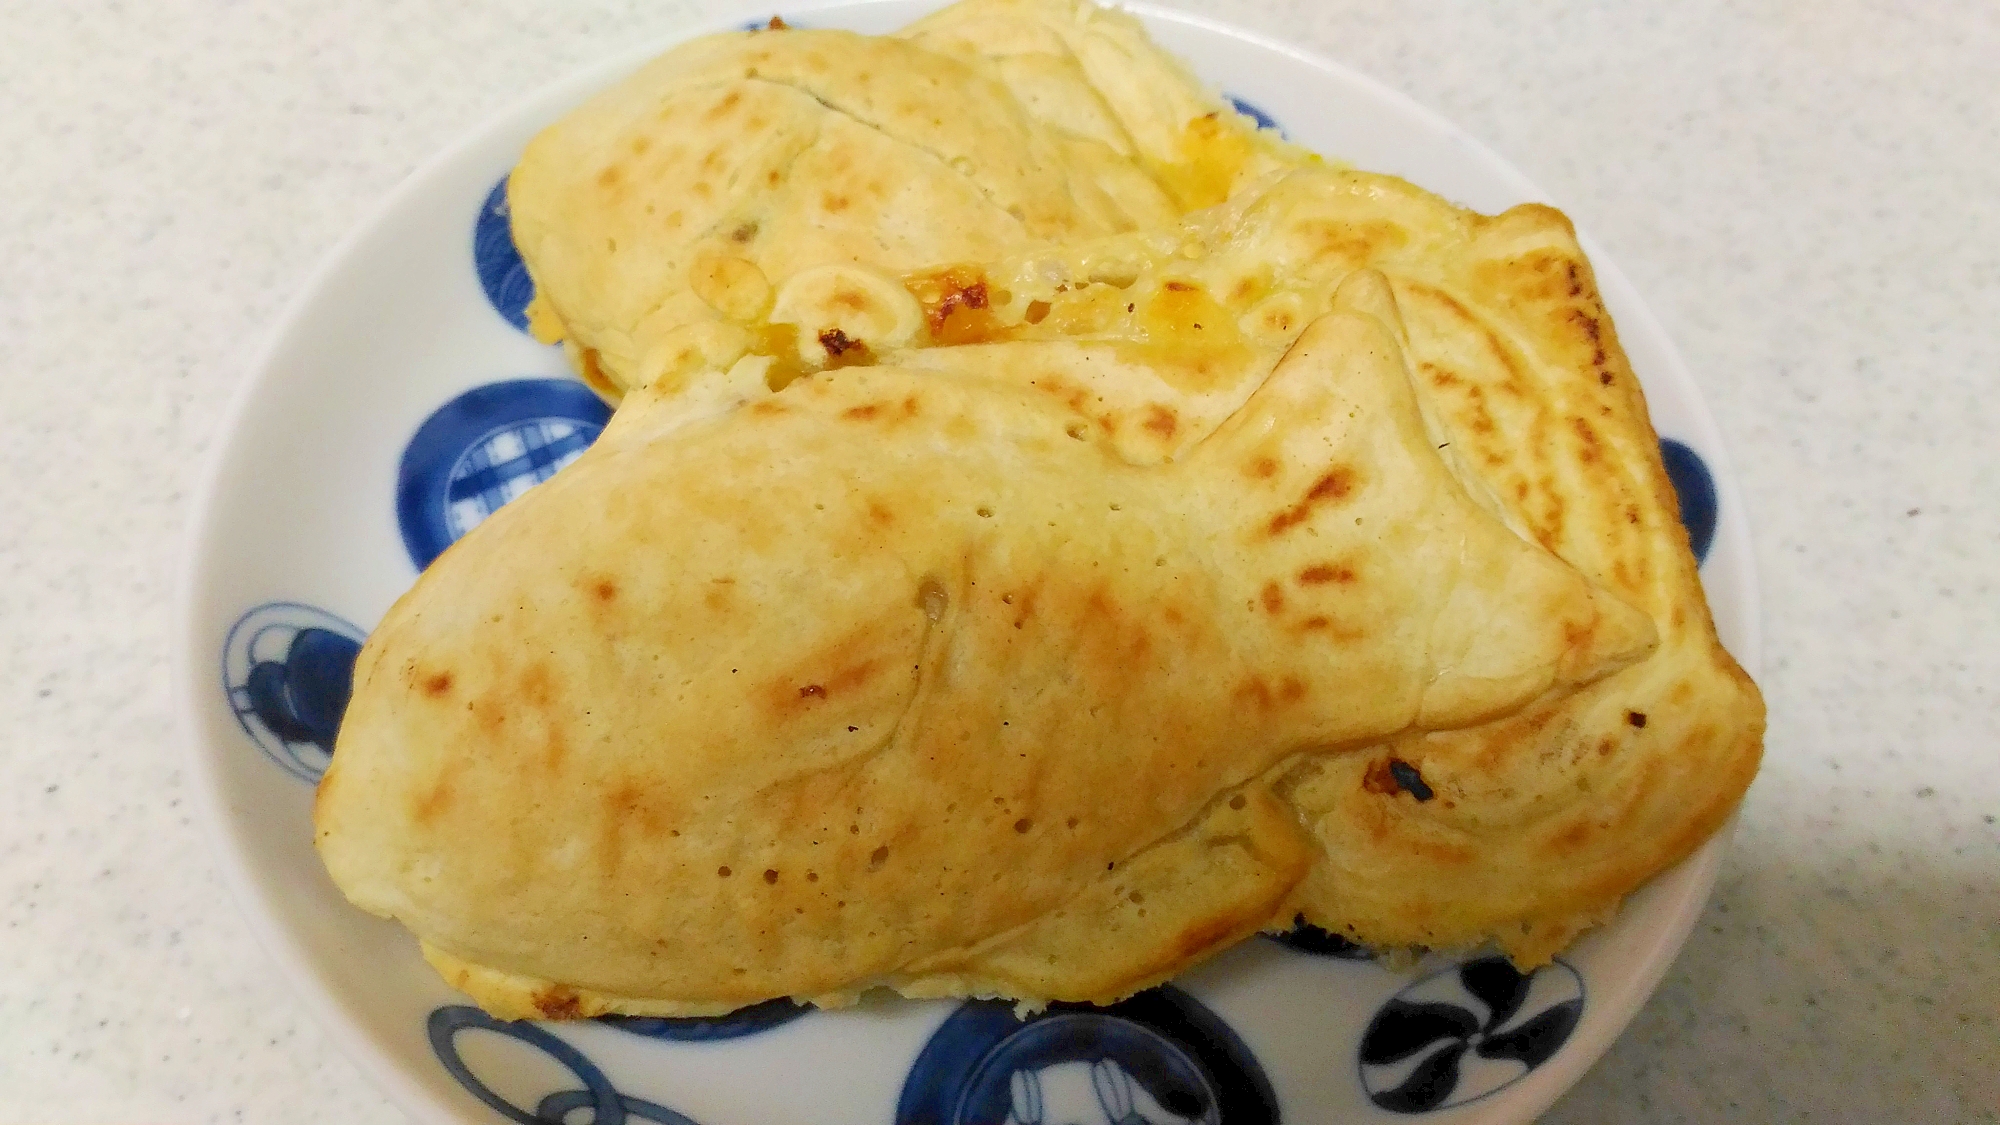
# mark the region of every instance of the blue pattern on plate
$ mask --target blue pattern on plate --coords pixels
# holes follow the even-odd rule
[[[1345,960],[1365,961],[1372,960],[1373,954],[1370,950],[1342,936],[1306,922],[1303,916],[1299,914],[1290,930],[1277,933],[1268,933],[1263,936],[1282,945],[1303,953]]]
[[[1261,1066],[1227,1024],[1185,992],[1165,985],[1104,1008],[1061,1003],[1025,1020],[1017,1018],[1010,1003],[986,1000],[963,1003],[931,1036],[906,1077],[894,1119],[899,1125],[1162,1125],[1199,1122],[1208,1125],[1275,1125],[1279,1118],[1276,1096]]]
[[[697,1125],[692,1119],[661,1105],[620,1093],[604,1073],[575,1047],[530,1021],[501,1021],[475,1007],[456,1005],[437,1008],[428,1017],[427,1032],[430,1045],[443,1068],[476,1098],[511,1121],[527,1125],[622,1125],[632,1119],[667,1125]],[[466,1030],[479,1030],[506,1036],[538,1050],[569,1071],[580,1088],[555,1090],[542,1096],[531,1111],[512,1103],[488,1086],[465,1061],[458,1047],[457,1036]],[[570,1118],[578,1109],[589,1109],[588,1118]]]
[[[1253,119],[1261,129],[1276,131],[1280,137],[1287,137],[1286,133],[1273,117],[1257,106],[1235,95],[1225,94],[1225,99],[1240,113]]]
[[[1673,439],[1662,439],[1660,443],[1663,463],[1678,497],[1681,520],[1688,533],[1691,549],[1698,562],[1705,561],[1716,530],[1718,514],[1718,496],[1713,478],[1700,456],[1686,444]]]
[[[510,214],[506,192],[507,180],[504,176],[487,195],[476,220],[473,237],[474,264],[482,289],[495,310],[514,327],[525,331],[527,327],[526,309],[534,294],[534,286],[522,260],[512,234]]]
[[[231,627],[223,647],[220,681],[241,728],[268,757],[294,776],[315,784],[328,766],[341,718],[351,692],[353,666],[365,633],[350,623],[317,607],[294,602],[273,602],[252,608]]]
[[[1465,1104],[1511,1085],[1556,1054],[1577,1026],[1585,1004],[1584,981],[1575,969],[1560,960],[1524,976],[1503,957],[1488,955],[1407,984],[1375,1014],[1363,1037],[1356,1055],[1361,1083],[1375,1105],[1396,1113],[1415,1114]]]
[[[422,570],[448,546],[504,505],[575,459],[594,441],[611,415],[608,406],[584,385],[571,379],[522,379],[482,385],[457,396],[426,419],[407,444],[399,465],[396,505],[401,535],[413,563]]]
[[[810,1006],[798,1004],[789,999],[779,998],[743,1008],[719,1017],[673,1018],[618,1016],[602,1016],[599,1021],[636,1035],[677,1042],[707,1042],[740,1038],[782,1026],[813,1010]]]

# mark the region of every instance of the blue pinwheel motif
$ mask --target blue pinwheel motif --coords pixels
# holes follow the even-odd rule
[[[1568,1040],[1582,1014],[1585,1002],[1583,978],[1569,965],[1559,961],[1524,976],[1503,957],[1489,955],[1432,975],[1406,987],[1379,1010],[1366,1030],[1358,1050],[1359,1077],[1371,1101],[1381,1109],[1412,1115],[1464,1104],[1509,1086],[1553,1057]]]

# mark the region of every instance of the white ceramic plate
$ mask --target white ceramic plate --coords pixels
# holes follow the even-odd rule
[[[308,824],[313,780],[324,766],[358,640],[444,544],[588,444],[605,414],[551,350],[518,328],[528,293],[496,190],[527,138],[564,111],[668,45],[660,42],[565,81],[508,110],[410,178],[328,262],[288,312],[235,405],[193,530],[179,658],[180,695],[227,875],[264,942],[339,1042],[418,1121],[757,1123],[1134,1122],[1525,1122],[1543,1110],[1601,1054],[1656,985],[1703,907],[1724,842],[1719,839],[1633,897],[1618,918],[1525,980],[1497,960],[1435,958],[1398,973],[1341,948],[1256,938],[1165,988],[1101,1012],[1060,1012],[1022,1024],[1001,1005],[886,1000],[835,1014],[766,1007],[721,1020],[502,1026],[469,1008],[424,965],[408,933],[346,906],[314,856]],[[1138,7],[1156,36],[1210,80],[1309,146],[1368,169],[1393,172],[1485,212],[1546,197],[1518,172],[1440,118],[1351,70],[1201,19]],[[1749,537],[1714,428],[1678,355],[1620,270],[1586,238],[1605,295],[1646,392],[1705,560],[1704,579],[1724,641],[1747,666],[1757,662],[1757,609]],[[887,32],[934,5],[894,0],[806,9],[794,23]]]

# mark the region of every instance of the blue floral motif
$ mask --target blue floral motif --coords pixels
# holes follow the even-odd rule
[[[1262,935],[1273,941],[1300,952],[1344,960],[1366,961],[1373,959],[1373,953],[1368,949],[1342,936],[1306,922],[1302,914],[1295,917],[1293,927],[1286,931]]]
[[[1225,95],[1225,99],[1240,113],[1254,120],[1259,128],[1277,132],[1281,138],[1288,135],[1271,115],[1250,102],[1235,95]]]
[[[1574,1031],[1585,1005],[1583,981],[1575,969],[1560,960],[1524,976],[1503,957],[1488,955],[1409,984],[1378,1011],[1365,1032],[1358,1050],[1359,1077],[1372,1103],[1385,1110],[1412,1115],[1464,1104],[1504,1089],[1554,1056]]]
[[[673,1018],[619,1016],[600,1017],[600,1021],[630,1033],[656,1039],[680,1042],[708,1042],[734,1039],[756,1034],[784,1025],[812,1011],[812,1007],[784,998],[780,998],[746,1007],[719,1017]]]
[[[512,234],[510,211],[506,192],[507,180],[504,176],[490,191],[480,210],[473,232],[473,254],[475,269],[483,291],[498,314],[515,327],[525,331],[528,325],[526,310],[534,295],[534,285],[522,260]]]
[[[426,418],[405,448],[399,465],[396,503],[399,528],[412,561],[421,571],[456,540],[505,504],[579,457],[607,424],[611,409],[583,384],[571,379],[520,379],[485,384],[462,393]]]
[[[1275,1125],[1279,1117],[1276,1096],[1259,1063],[1225,1022],[1186,993],[1165,985],[1104,1008],[1062,1003],[1024,1020],[1004,1001],[971,1001],[960,1006],[931,1036],[906,1077],[895,1117],[897,1125],[1171,1125]]]
[[[442,1067],[472,1095],[508,1120],[526,1125],[622,1125],[631,1119],[667,1125],[697,1125],[693,1120],[664,1106],[620,1093],[599,1068],[572,1045],[530,1021],[500,1021],[474,1006],[442,1006],[431,1013],[427,1025],[428,1040]],[[553,1091],[543,1096],[531,1111],[508,1101],[486,1084],[465,1061],[456,1042],[459,1034],[470,1029],[500,1034],[539,1050],[573,1074],[580,1088]],[[588,1117],[578,1118],[571,1116],[583,1108],[591,1111]]]
[[[1718,515],[1718,494],[1713,478],[1701,457],[1689,446],[1675,439],[1662,439],[1660,443],[1663,464],[1677,495],[1681,520],[1688,534],[1691,550],[1698,562],[1705,561],[1716,531]]]
[[[301,780],[316,783],[329,764],[339,725],[351,692],[353,666],[365,634],[356,626],[319,608],[295,602],[275,602],[257,606],[243,615],[229,631],[223,646],[220,680],[240,727],[271,760]]]

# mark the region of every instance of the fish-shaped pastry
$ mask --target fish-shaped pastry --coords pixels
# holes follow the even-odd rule
[[[1550,550],[1651,618],[1663,641],[1647,659],[1573,695],[1548,699],[1491,724],[1411,737],[1357,754],[1308,756],[1279,768],[1270,779],[1316,838],[1313,874],[1272,922],[1282,930],[1301,918],[1368,946],[1466,948],[1491,941],[1527,968],[1546,961],[1582,931],[1609,918],[1626,895],[1709,839],[1734,810],[1759,767],[1765,711],[1757,688],[1719,642],[1640,387],[1573,228],[1557,210],[1533,204],[1481,216],[1393,176],[1309,167],[1238,193],[1226,206],[1187,217],[1183,224],[921,273],[998,295],[955,334],[973,343],[895,353],[894,362],[945,373],[1013,372],[1134,463],[1165,463],[1198,446],[1255,392],[1306,326],[1342,302],[1370,309],[1406,343],[1428,436],[1469,495],[1521,536]]]
[[[1138,465],[1024,370],[934,371],[883,364],[827,372],[771,391],[754,356],[704,394],[636,390],[585,456],[475,529],[433,564],[369,637],[315,817],[319,854],[352,902],[410,927],[448,979],[498,1015],[708,1014],[783,995],[838,1005],[877,985],[910,994],[1108,1001],[1134,992],[1271,923],[1311,875],[1317,840],[1266,780],[1283,764],[1473,725],[1563,698],[1647,657],[1658,640],[1654,620],[1515,531],[1467,491],[1435,447],[1396,331],[1359,283],[1294,343],[1239,409],[1172,460]]]
[[[1509,716],[1465,729],[1409,735],[1362,753],[1301,760],[1271,779],[1314,833],[1315,868],[1277,924],[1299,916],[1369,946],[1463,948],[1491,941],[1524,968],[1544,963],[1584,931],[1609,919],[1625,896],[1708,840],[1734,813],[1758,769],[1766,720],[1762,695],[1719,640],[1641,389],[1574,230],[1554,209],[1530,205],[1491,217],[1472,213],[1394,179],[1348,173],[1301,173],[1290,187],[1311,192],[1283,207],[1290,220],[1270,226],[1261,253],[1281,262],[1275,243],[1284,239],[1294,276],[1373,267],[1388,274],[1425,415],[1458,477],[1510,525],[1651,618],[1661,642],[1647,658],[1566,697],[1542,699]],[[1327,231],[1367,234],[1329,241]]]
[[[1135,19],[1081,0],[965,0],[889,37],[818,28],[709,35],[678,46],[569,113],[533,139],[507,182],[513,236],[536,287],[529,323],[539,338],[562,342],[585,381],[613,400],[632,387],[724,369],[745,352],[780,356],[790,374],[852,364],[913,343],[932,343],[934,326],[898,280],[903,273],[942,262],[988,261],[1023,250],[1173,223],[1273,171],[1314,159],[1238,113],[1149,40]]]

